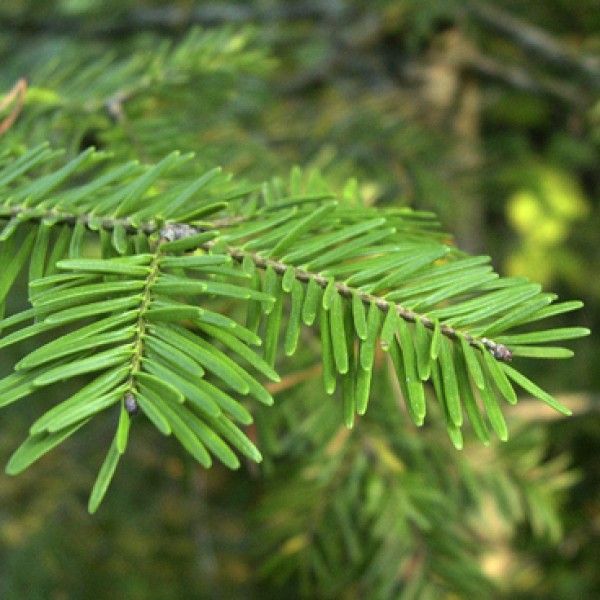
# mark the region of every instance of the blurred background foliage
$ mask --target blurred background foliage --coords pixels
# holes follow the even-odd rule
[[[557,325],[584,325],[598,331],[600,317],[600,9],[597,0],[497,0],[489,3],[453,0],[320,0],[227,2],[104,0],[4,0],[0,6],[0,91],[5,95],[23,76],[29,84],[17,125],[0,137],[0,143],[34,143],[46,139],[73,154],[92,144],[123,158],[155,160],[174,148],[196,151],[198,171],[219,164],[250,184],[275,177],[285,181],[294,163],[349,199],[380,205],[401,204],[435,211],[463,249],[491,255],[502,274],[528,276],[565,298],[583,298],[587,307],[573,317],[557,318]],[[39,466],[14,480],[2,475],[0,490],[0,597],[8,599],[325,597],[336,598],[592,598],[600,595],[600,484],[599,343],[595,336],[576,343],[576,359],[530,371],[576,413],[567,420],[525,400],[509,413],[510,442],[485,448],[468,442],[462,454],[453,450],[439,422],[417,432],[396,408],[397,390],[382,376],[368,414],[351,433],[340,426],[340,407],[321,392],[311,337],[293,365],[282,359],[275,409],[257,410],[254,434],[266,458],[263,466],[232,474],[217,467],[206,473],[185,460],[175,447],[142,427],[99,515],[89,518],[84,501],[112,428],[110,423],[48,456]],[[6,459],[45,400],[43,393],[30,405],[20,405],[3,415],[0,457]],[[28,349],[21,347],[3,354],[5,369]],[[1,122],[20,99],[1,107]],[[12,298],[11,312],[21,307],[24,296]]]

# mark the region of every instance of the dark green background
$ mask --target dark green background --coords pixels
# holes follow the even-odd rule
[[[155,144],[133,149],[112,133],[107,115],[78,118],[76,108],[59,118],[29,122],[31,142],[47,137],[72,152],[91,144],[152,161],[173,147],[197,151],[205,165],[221,164],[238,176],[254,181],[287,174],[294,163],[320,172],[335,190],[358,190],[369,204],[402,204],[435,211],[463,249],[490,255],[501,274],[530,276],[565,299],[583,298],[586,307],[557,325],[584,325],[597,332],[600,314],[600,9],[597,0],[505,0],[494,2],[500,14],[470,3],[438,0],[199,2],[137,2],[130,0],[5,0],[0,7],[0,92],[5,93],[21,75],[43,88],[43,65],[52,60],[65,65],[113,53],[117,58],[155,50],[159,38],[179,40],[194,23],[209,28],[231,25],[233,36],[247,25],[254,56],[228,73],[224,68],[168,98],[138,109],[158,118],[145,124]],[[285,453],[259,468],[232,474],[219,467],[202,472],[173,444],[140,426],[101,511],[92,519],[85,511],[87,494],[111,433],[109,418],[16,479],[0,475],[0,597],[8,599],[297,597],[294,577],[281,589],[273,576],[258,577],[258,566],[266,561],[260,533],[269,521],[257,508],[269,493],[270,475],[285,464]],[[516,457],[524,434],[543,459],[566,455],[565,465],[552,476],[571,481],[555,498],[564,533],[556,538],[535,531],[535,517],[511,523],[484,522],[480,549],[485,570],[499,583],[498,595],[509,598],[592,598],[600,594],[598,567],[600,514],[598,453],[600,449],[598,338],[594,335],[573,345],[577,357],[549,366],[541,361],[523,368],[574,410],[574,417],[564,420],[537,403],[525,402],[509,415],[511,430],[525,432],[508,443],[507,457]],[[1,413],[0,460],[6,460],[47,398],[42,397]],[[281,405],[315,395],[329,402],[317,385],[311,383],[276,397]],[[281,360],[283,374],[312,364],[309,348],[294,364]],[[425,443],[455,453],[443,435],[430,431]],[[22,347],[1,354],[4,371],[28,349]],[[564,54],[531,38],[530,25],[543,32]],[[349,579],[332,597],[357,597]],[[9,310],[17,310],[23,300],[15,293]],[[171,129],[162,129],[165,105]]]

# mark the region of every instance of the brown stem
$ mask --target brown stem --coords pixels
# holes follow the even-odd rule
[[[0,123],[0,136],[10,129],[18,117],[22,110],[24,103],[27,90],[27,82],[25,78],[20,78],[11,89],[0,101],[0,111],[3,110],[13,102],[15,103],[10,113]]]
[[[283,377],[280,382],[273,382],[267,383],[265,387],[272,394],[279,393],[294,387],[298,384],[314,378],[322,372],[322,364],[319,363],[303,370],[295,372]]]

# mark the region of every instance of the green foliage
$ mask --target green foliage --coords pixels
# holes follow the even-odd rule
[[[593,297],[595,232],[594,197],[596,148],[584,125],[595,84],[586,54],[594,46],[590,0],[574,8],[559,0],[537,7],[517,2],[493,3],[547,28],[568,47],[566,69],[529,50],[462,3],[440,0],[362,3],[284,3],[273,0],[242,3],[50,1],[41,12],[36,3],[18,0],[0,8],[0,88],[23,93],[0,107],[0,242],[1,350],[14,371],[0,381],[5,456],[30,434],[10,459],[0,499],[10,517],[0,525],[0,595],[207,597],[491,597],[502,593],[574,585],[538,569],[553,547],[560,563],[575,545],[572,535],[559,548],[561,490],[574,484],[562,431],[588,419],[557,420],[553,452],[528,411],[542,418],[569,412],[542,388],[586,387],[593,341],[565,368],[553,360],[573,354],[561,342],[586,335],[591,313],[572,314],[582,303],[560,300],[520,276],[555,286],[560,295]],[[486,256],[468,255],[456,247],[487,251],[515,277],[498,278]],[[404,203],[434,211],[458,239],[456,245],[430,212],[397,208]],[[253,22],[254,28],[211,27],[227,20]],[[579,500],[586,531],[594,507]],[[589,596],[593,573],[573,586]],[[104,508],[91,520],[80,499],[91,489],[88,511]],[[271,177],[297,162],[288,179]],[[569,211],[569,197],[580,199],[580,210]],[[579,404],[565,394],[565,404],[580,413]],[[530,544],[526,557],[514,539]]]
[[[470,258],[450,244],[431,215],[406,209],[374,209],[332,200],[294,174],[289,193],[269,184],[258,193],[237,192],[229,179],[213,170],[197,178],[183,175],[192,157],[174,152],[155,165],[110,166],[108,156],[88,150],[59,167],[56,154],[44,145],[4,157],[0,177],[5,225],[0,235],[5,261],[10,264],[0,280],[4,298],[29,259],[31,309],[4,319],[0,325],[12,331],[0,342],[4,347],[26,338],[68,327],[69,331],[28,353],[0,383],[3,406],[18,401],[39,388],[86,374],[94,374],[91,382],[41,416],[31,427],[31,435],[10,459],[7,472],[17,474],[104,410],[118,411],[116,433],[91,495],[90,511],[97,509],[126,447],[133,415],[140,410],[165,435],[172,434],[205,468],[212,464],[211,454],[233,470],[240,464],[231,447],[257,461],[262,456],[234,421],[250,421],[237,396],[249,396],[270,406],[273,397],[239,360],[273,381],[280,380],[274,368],[281,329],[285,327],[285,352],[292,356],[297,346],[302,314],[319,316],[325,391],[332,395],[340,381],[347,426],[367,410],[376,347],[390,354],[409,414],[416,426],[423,425],[427,410],[426,383],[431,380],[453,444],[462,449],[463,405],[477,435],[486,445],[490,438],[476,398],[480,396],[493,430],[504,440],[508,436],[497,404],[499,395],[512,404],[518,401],[510,380],[566,415],[570,411],[505,362],[513,355],[554,358],[571,356],[559,348],[529,345],[587,335],[585,328],[552,329],[514,334],[513,330],[543,317],[555,297],[523,279],[497,278],[486,257]],[[259,308],[243,325],[210,308],[226,298]],[[282,308],[290,305],[289,318],[282,322]],[[264,345],[264,358],[250,347]],[[486,338],[492,332],[508,345]]]
[[[461,454],[433,442],[443,426],[435,419],[432,427],[413,433],[405,415],[397,409],[396,376],[390,368],[390,377],[381,376],[372,382],[376,401],[371,404],[367,418],[351,431],[339,423],[344,409],[339,405],[335,415],[319,398],[309,398],[301,387],[275,407],[259,412],[266,467],[272,471],[269,490],[258,507],[257,526],[261,528],[261,546],[256,549],[262,581],[273,580],[282,586],[296,581],[302,597],[324,596],[335,597],[350,589],[357,596],[372,594],[378,597],[437,597],[452,593],[465,597],[490,597],[498,592],[474,565],[488,536],[493,537],[497,522],[519,524],[529,515],[538,535],[558,538],[560,527],[550,507],[558,489],[571,485],[575,474],[565,471],[562,457],[537,468],[542,430],[531,426],[516,428],[511,444],[482,447],[475,442],[467,445]],[[278,442],[269,441],[268,431],[279,430]]]
[[[237,97],[244,88],[256,88],[257,77],[266,75],[272,67],[272,62],[256,44],[251,29],[222,28],[214,31],[193,30],[176,43],[165,40],[158,46],[140,43],[126,58],[113,52],[99,51],[92,45],[83,52],[81,45],[65,41],[50,40],[25,55],[12,60],[0,75],[1,87],[9,87],[23,72],[28,73],[29,85],[25,100],[25,109],[17,131],[8,131],[9,139],[14,133],[17,143],[26,135],[29,145],[50,141],[56,146],[65,148],[73,157],[82,146],[93,144],[102,147],[106,146],[123,161],[133,158],[149,161],[157,160],[173,150],[171,139],[177,139],[177,148],[188,150],[198,148],[198,130],[219,138],[219,148],[216,153],[207,146],[195,162],[201,168],[213,164],[227,146],[235,156],[235,137],[244,133],[239,130],[228,131],[229,139],[218,131],[219,116],[224,109],[237,110]],[[202,98],[203,110],[195,110],[198,96]],[[248,137],[246,143],[259,152],[258,146]],[[48,54],[60,56],[60,60],[47,61]]]

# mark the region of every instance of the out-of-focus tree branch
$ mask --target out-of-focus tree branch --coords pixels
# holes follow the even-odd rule
[[[210,26],[230,24],[306,21],[321,22],[326,19],[333,29],[331,51],[325,59],[305,72],[297,73],[283,88],[282,92],[295,94],[318,85],[340,71],[356,71],[357,54],[363,57],[367,46],[372,52],[387,33],[390,24],[381,19],[357,25],[349,17],[347,7],[340,1],[319,2],[313,1],[279,4],[265,8],[243,3],[207,3],[197,7],[167,6],[136,8],[125,12],[114,19],[96,22],[92,25],[84,24],[76,17],[64,15],[59,19],[38,18],[33,14],[9,15],[0,13],[0,29],[27,34],[41,33],[72,34],[94,37],[110,37],[147,30],[175,33],[194,25]],[[600,58],[579,55],[546,32],[495,7],[478,1],[468,1],[466,7],[468,17],[504,36],[549,64],[580,73],[592,86],[600,88]],[[521,91],[552,97],[570,106],[580,109],[589,105],[586,94],[572,84],[547,77],[538,76],[522,65],[505,65],[489,56],[480,54],[470,57],[466,66],[475,75],[487,78]]]
[[[144,30],[176,32],[194,25],[212,26],[225,24],[264,23],[279,21],[299,21],[304,20],[315,21],[338,16],[344,11],[344,4],[339,1],[318,2],[313,1],[280,4],[263,8],[244,3],[206,3],[200,6],[187,8],[182,6],[141,7],[119,14],[118,18],[96,22],[92,25],[83,22],[77,17],[64,15],[59,19],[40,19],[31,14],[12,15],[0,13],[0,29],[10,30],[25,33],[46,33],[51,32],[64,34],[71,33],[96,37],[108,37],[134,33]]]
[[[507,13],[492,5],[476,1],[468,1],[466,5],[470,15],[482,24],[491,28],[501,35],[505,36],[525,50],[529,51],[548,63],[566,70],[575,70],[586,76],[594,87],[600,88],[600,57],[580,56],[567,47],[548,33]]]
[[[537,95],[552,97],[568,105],[579,108],[584,108],[589,105],[589,99],[576,87],[563,81],[535,76],[527,69],[518,65],[507,65],[481,54],[470,56],[467,62],[467,68],[479,76],[498,82],[516,90]]]
[[[23,78],[20,78],[6,95],[0,99],[0,113],[8,107],[12,107],[6,117],[0,120],[0,136],[10,129],[18,117],[23,107],[24,103],[25,95],[27,91],[27,80]]]

